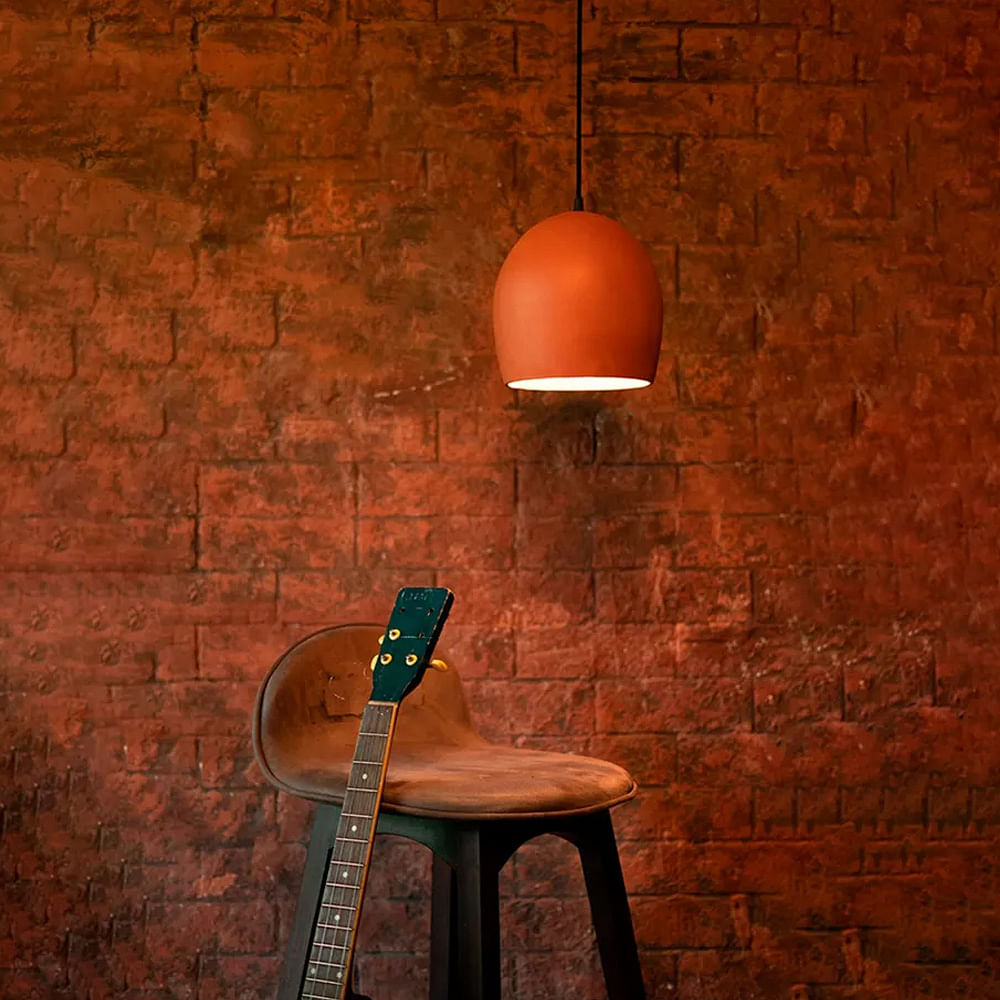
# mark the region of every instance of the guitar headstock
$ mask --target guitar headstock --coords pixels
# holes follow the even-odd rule
[[[399,590],[375,664],[371,701],[399,702],[420,683],[453,602],[453,593],[446,588],[438,587],[423,588],[410,587]]]

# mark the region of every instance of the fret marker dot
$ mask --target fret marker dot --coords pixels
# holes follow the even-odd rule
[[[342,977],[342,972],[338,970],[337,973],[337,979],[341,979]]]
[[[362,776],[362,780],[366,780],[368,779],[368,775],[367,773],[363,773]]]
[[[351,831],[353,832],[357,832],[357,827],[356,825],[352,825],[351,827]]]
[[[337,922],[341,921],[340,920],[340,916],[339,915],[335,915],[334,917],[334,921]]]
[[[343,870],[342,872],[342,876],[346,878],[348,876],[348,872],[347,870]]]
[[[315,976],[317,973],[317,967],[313,966],[311,967],[310,968],[310,975]]]

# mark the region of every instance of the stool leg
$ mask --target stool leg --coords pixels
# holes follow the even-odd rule
[[[455,869],[440,856],[434,853],[432,871],[431,910],[430,981],[430,1000],[459,1000],[452,987],[457,980],[456,961],[457,951],[454,946],[457,936],[456,922],[457,914],[456,898],[457,884]]]
[[[578,836],[572,838],[579,851],[609,1000],[645,1000],[645,992],[627,894],[609,812],[605,811],[583,821]]]
[[[339,811],[327,805],[318,805],[309,844],[300,892],[285,954],[276,1000],[298,1000],[305,972],[315,922],[323,889],[329,856],[335,836]]]
[[[451,996],[466,1000],[501,1000],[499,900],[499,870],[503,862],[491,848],[480,827],[474,827],[459,834],[458,863],[456,873],[456,938],[452,945],[457,951],[456,962],[457,982],[453,983]]]

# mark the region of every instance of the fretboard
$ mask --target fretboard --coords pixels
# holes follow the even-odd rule
[[[342,1000],[346,997],[357,923],[367,877],[385,771],[398,704],[372,701],[364,710],[334,845],[331,854],[301,994],[302,1000]]]

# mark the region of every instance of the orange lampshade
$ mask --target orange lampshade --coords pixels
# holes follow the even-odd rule
[[[649,385],[655,377],[660,348],[662,321],[662,295],[656,272],[643,246],[620,224],[601,214],[570,210],[541,221],[522,236],[506,258],[496,283],[492,308],[496,349],[503,380],[512,388],[542,390],[626,389]]]

